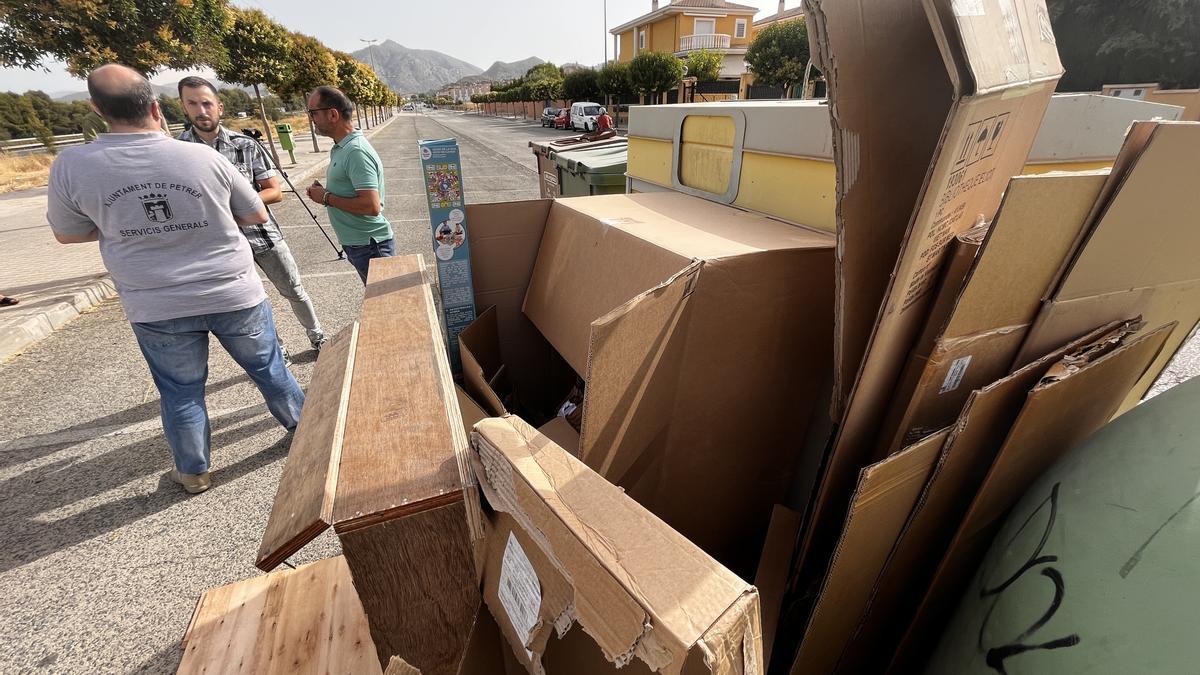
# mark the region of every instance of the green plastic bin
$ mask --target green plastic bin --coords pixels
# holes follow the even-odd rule
[[[616,146],[561,152],[552,155],[558,167],[561,178],[560,192],[562,197],[587,196],[605,194],[625,194],[628,154],[626,145]]]

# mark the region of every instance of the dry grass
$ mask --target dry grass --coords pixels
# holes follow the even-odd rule
[[[261,120],[257,116],[244,118],[224,116],[222,120],[222,124],[231,129],[240,131],[250,127],[263,131]],[[271,122],[273,135],[275,132],[275,125],[281,123],[288,123],[292,125],[293,129],[293,134],[306,134],[309,130],[307,115],[302,114],[283,118],[277,122]]]
[[[49,169],[54,157],[48,153],[19,156],[0,155],[0,194],[44,186],[48,184]]]

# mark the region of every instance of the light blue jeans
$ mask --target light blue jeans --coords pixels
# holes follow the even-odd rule
[[[298,423],[304,401],[304,393],[285,364],[277,339],[270,304],[266,300],[248,309],[143,323],[131,324],[160,395],[160,406],[164,431],[177,468],[183,473],[198,474],[208,471],[210,466],[211,430],[204,397],[208,368],[209,332],[213,334],[225,349],[253,380],[264,397],[270,411],[283,427],[292,431]]]

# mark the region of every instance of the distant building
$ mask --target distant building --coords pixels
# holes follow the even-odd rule
[[[437,92],[437,97],[444,97],[456,101],[469,102],[472,95],[487,93],[491,91],[492,83],[488,81],[466,83],[462,82],[454,83],[443,88]]]
[[[1159,83],[1142,83],[1138,84],[1125,84],[1103,85],[1102,95],[1140,100],[1183,107],[1184,111],[1181,119],[1191,121],[1200,121],[1200,89],[1181,89],[1177,90],[1161,89]]]
[[[785,0],[779,0],[778,9],[776,13],[757,20],[753,22],[751,30],[751,38],[768,25],[779,22],[784,21],[804,18],[803,8],[800,6],[789,9],[785,9]]]
[[[724,54],[721,79],[736,79],[746,72],[744,57],[751,38],[751,25],[757,8],[720,0],[679,0],[660,6],[659,0],[651,0],[650,12],[611,29],[617,61],[628,63],[641,51],[667,52],[684,59],[692,51],[704,49]]]

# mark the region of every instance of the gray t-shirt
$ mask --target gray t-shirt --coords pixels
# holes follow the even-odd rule
[[[255,268],[250,248],[232,215],[249,216],[265,208],[251,185],[223,156],[204,144],[180,143],[158,132],[105,134],[89,145],[66,148],[53,163],[50,174],[47,217],[54,232],[79,236],[98,228],[100,252],[120,294],[126,315],[131,322],[146,322],[239,310],[258,305],[266,296]]]

